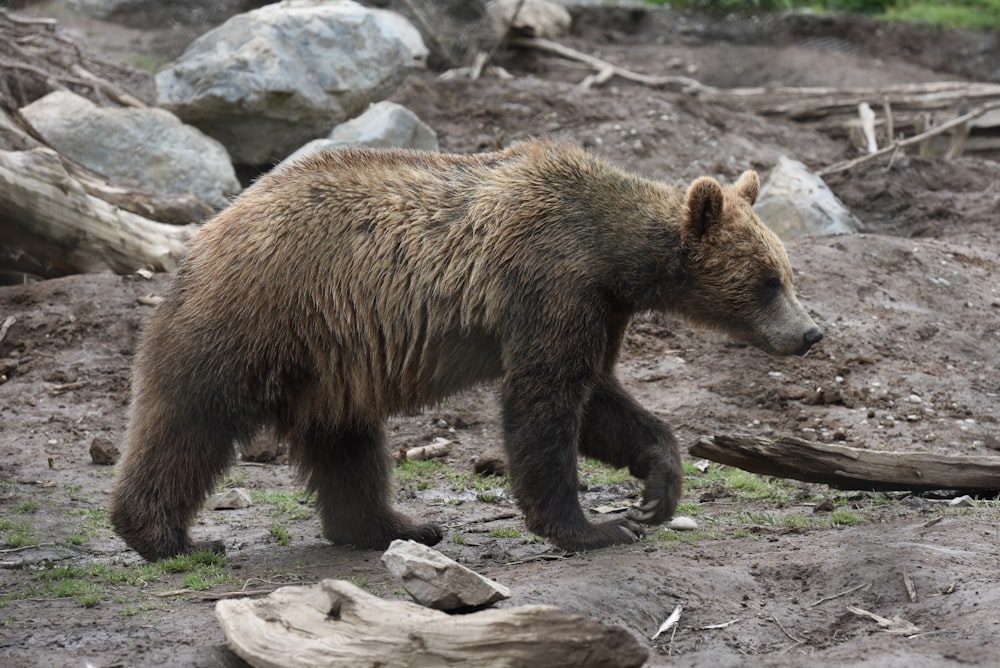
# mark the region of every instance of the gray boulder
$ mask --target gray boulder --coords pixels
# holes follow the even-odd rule
[[[317,152],[349,146],[381,147],[390,148],[407,148],[428,151],[439,151],[439,146],[437,136],[433,129],[424,123],[411,111],[401,105],[386,100],[372,105],[361,115],[337,126],[327,138],[313,140],[292,154],[282,164],[287,163]]]
[[[820,177],[810,172],[803,163],[781,156],[762,189],[754,209],[763,222],[783,240],[789,240],[806,235],[856,233],[860,225],[856,218],[828,187]]]
[[[67,91],[56,91],[21,109],[21,113],[56,150],[107,178],[114,184],[132,186],[156,193],[171,195],[191,194],[216,208],[224,208],[241,187],[227,153],[222,145],[193,127],[184,124],[168,111],[152,108],[118,108],[100,107],[85,98]]]
[[[194,41],[176,62],[156,75],[159,104],[224,143],[237,164],[259,165],[281,160],[309,140],[326,135],[335,125],[356,115],[371,103],[385,98],[400,84],[413,65],[413,53],[399,36],[399,20],[386,21],[384,11],[368,9],[350,0],[323,2],[311,0],[287,0],[236,16]]]
[[[478,574],[431,548],[411,540],[394,540],[382,557],[382,561],[393,575],[401,580],[402,585],[415,601],[427,607],[446,611],[487,605],[510,597],[510,589]]]

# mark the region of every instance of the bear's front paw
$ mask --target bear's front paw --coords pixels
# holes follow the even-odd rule
[[[597,549],[614,545],[634,543],[645,536],[645,530],[638,524],[627,518],[623,518],[595,525],[588,524],[549,537],[550,541],[561,549],[568,551],[583,551]]]

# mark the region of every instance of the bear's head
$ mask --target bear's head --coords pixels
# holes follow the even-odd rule
[[[755,171],[746,171],[734,185],[723,188],[714,178],[702,177],[693,182],[687,191],[685,215],[681,233],[684,263],[685,288],[679,310],[691,320],[726,331],[735,338],[772,354],[783,355],[804,354],[823,337],[822,332],[797,299],[792,286],[792,270],[783,244],[773,232],[762,223],[752,209],[759,193],[760,183]]]

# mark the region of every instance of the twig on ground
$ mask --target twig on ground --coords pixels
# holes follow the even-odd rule
[[[4,554],[17,552],[39,548],[44,547],[50,547],[55,546],[55,543],[39,543],[35,544],[13,548],[0,549],[0,553]]]
[[[804,644],[807,642],[806,640],[797,638],[790,633],[782,624],[776,617],[773,613],[771,616],[772,620],[776,623],[785,635],[790,639],[798,644]]]
[[[694,79],[681,76],[652,76],[639,73],[620,67],[601,59],[547,39],[526,37],[513,39],[509,42],[511,46],[530,48],[551,53],[587,64],[597,70],[599,74],[592,83],[598,83],[607,80],[610,76],[603,73],[608,71],[625,79],[653,87],[678,87],[683,93],[696,94],[716,91],[716,89],[705,85]]]
[[[906,589],[908,596],[911,602],[917,602],[917,592],[912,578],[907,571],[903,571],[903,577],[904,585]]]
[[[820,599],[811,604],[810,607],[814,607],[821,604],[849,594],[866,587],[868,587],[872,584],[869,582],[860,584],[843,591]]]

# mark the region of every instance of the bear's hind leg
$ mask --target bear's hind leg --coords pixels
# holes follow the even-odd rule
[[[586,405],[580,440],[580,453],[616,467],[628,466],[632,475],[645,481],[643,504],[631,515],[634,520],[658,525],[672,516],[680,497],[683,477],[680,454],[674,437],[667,424],[643,408],[626,392],[612,375],[606,373],[600,379]]]
[[[394,509],[390,500],[392,488],[392,464],[385,443],[385,435],[381,426],[369,426],[344,429],[313,422],[309,427],[293,429],[291,435],[291,454],[307,481],[309,490],[316,493],[318,509],[325,537],[333,543],[372,549],[385,549],[393,539],[411,539],[430,546],[438,543],[443,538],[442,529],[433,523],[417,524]]]
[[[234,442],[239,436],[231,423],[211,418],[205,411],[183,409],[163,400],[141,397],[133,406],[133,414],[127,431],[125,452],[118,466],[111,507],[111,521],[115,530],[131,548],[150,561],[206,550],[224,554],[225,550],[221,541],[193,542],[187,530],[203,502],[234,458]]]

